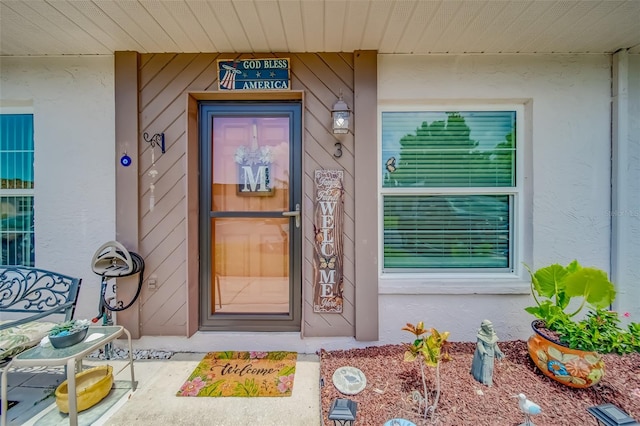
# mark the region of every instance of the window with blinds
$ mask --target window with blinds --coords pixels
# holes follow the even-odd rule
[[[0,264],[34,266],[35,260],[34,237],[34,211],[33,207],[34,189],[34,167],[33,114],[0,114],[0,239],[1,245],[0,256]]]
[[[456,270],[510,270],[513,266],[514,213],[518,191],[516,180],[516,111],[389,111],[382,113],[382,165],[383,263],[385,271]]]

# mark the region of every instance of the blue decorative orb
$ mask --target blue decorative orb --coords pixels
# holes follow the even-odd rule
[[[128,167],[132,162],[131,158],[127,155],[126,154],[121,157],[120,162],[123,166]]]

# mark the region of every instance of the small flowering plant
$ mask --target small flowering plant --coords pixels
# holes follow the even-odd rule
[[[84,329],[88,327],[91,321],[84,319],[86,320],[74,320],[66,321],[56,325],[50,330],[49,335],[51,337],[61,337],[69,335]]]
[[[587,351],[592,351],[604,354],[609,353],[626,354],[634,352],[640,352],[640,323],[629,323],[626,330],[621,327],[618,312],[601,309],[597,309],[588,313],[585,319],[577,322],[569,321],[563,321],[557,322],[555,328],[561,338],[569,347],[576,348]]]

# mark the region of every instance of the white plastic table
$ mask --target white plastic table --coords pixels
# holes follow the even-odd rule
[[[131,336],[128,330],[121,326],[97,326],[89,328],[85,341],[69,347],[57,349],[49,345],[34,347],[15,356],[4,368],[2,372],[1,385],[2,410],[1,419],[1,425],[6,426],[8,406],[7,397],[7,374],[10,367],[33,366],[66,366],[66,370],[69,396],[69,423],[73,426],[77,426],[78,422],[76,391],[76,365],[80,371],[82,364],[82,359],[91,353],[113,341],[124,333],[128,338],[129,360],[128,364],[131,372],[131,389],[135,391],[136,387],[134,372]],[[100,334],[101,336],[88,342],[93,334]]]

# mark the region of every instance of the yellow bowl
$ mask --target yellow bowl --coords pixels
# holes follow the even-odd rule
[[[113,384],[113,377],[112,373],[113,369],[110,365],[105,365],[92,368],[76,374],[77,411],[79,412],[87,409],[95,405],[108,395]],[[60,412],[69,413],[69,404],[68,381],[66,380],[59,385],[55,392],[56,402]]]

